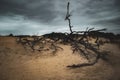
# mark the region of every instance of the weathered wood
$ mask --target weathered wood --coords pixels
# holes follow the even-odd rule
[[[68,20],[69,27],[71,35],[73,33],[72,28],[73,26],[71,24],[71,18],[70,20],[71,15],[69,10],[70,4],[70,2],[68,2],[67,7],[67,12],[65,20]]]

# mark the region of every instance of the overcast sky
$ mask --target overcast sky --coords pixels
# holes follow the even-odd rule
[[[75,30],[85,30],[87,26],[88,27],[94,27],[97,29],[103,28],[107,28],[108,30],[108,32],[120,33],[120,0],[0,0],[0,34],[11,34],[9,33],[18,34],[43,34],[53,32],[69,32],[69,29],[67,21],[64,20],[64,19],[66,15],[66,10],[67,2],[70,1],[70,7],[72,16],[71,18],[74,31]]]

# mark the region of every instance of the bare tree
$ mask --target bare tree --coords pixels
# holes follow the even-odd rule
[[[72,28],[73,26],[71,24],[71,18],[70,18],[71,16],[69,6],[70,8],[70,2],[68,2],[67,5],[67,13],[65,19],[66,20],[68,21],[69,29],[70,29],[70,33],[53,33],[45,35],[42,35],[44,36],[40,38],[37,36],[31,38],[34,40],[30,40],[26,37],[27,38],[19,37],[18,39],[18,43],[21,43],[24,47],[28,46],[29,47],[34,51],[38,51],[42,52],[40,51],[52,50],[53,55],[54,54],[59,50],[64,50],[59,46],[57,44],[60,40],[63,44],[67,43],[71,45],[71,50],[72,48],[73,53],[77,53],[84,57],[84,58],[88,60],[88,63],[81,64],[77,64],[69,65],[66,67],[74,68],[86,66],[90,66],[93,65],[99,61],[99,59],[101,59],[107,61],[107,56],[109,52],[107,51],[103,51],[99,50],[101,45],[99,40],[99,35],[96,35],[96,39],[94,43],[91,43],[88,37],[92,35],[91,33],[95,34],[96,33],[101,32],[99,31],[104,31],[107,29],[102,29],[96,30],[93,28],[86,28],[86,30],[84,31],[73,31]],[[35,49],[34,47],[39,43],[39,49]],[[46,50],[46,46],[48,47]],[[82,33],[81,35],[79,34]],[[43,46],[40,46],[41,45]],[[94,53],[91,53],[92,52]]]
[[[67,12],[65,20],[68,20],[69,25],[70,33],[67,37],[67,41],[69,41],[71,45],[73,52],[74,53],[76,52],[85,57],[88,61],[88,63],[80,64],[74,65],[76,64],[72,65],[66,67],[71,67],[73,68],[87,66],[93,65],[98,62],[99,59],[107,60],[107,59],[106,57],[108,52],[104,51],[101,52],[98,50],[100,45],[99,40],[99,35],[96,36],[95,45],[96,43],[95,47],[93,43],[90,43],[88,38],[90,34],[90,33],[94,32],[92,33],[96,32],[105,31],[106,29],[93,30],[95,29],[93,28],[89,28],[91,29],[87,28],[86,31],[74,31],[72,30],[71,19],[70,20],[71,15],[69,11],[70,11],[69,6],[70,6],[70,2],[68,2],[67,7]],[[78,39],[74,39],[72,35],[75,34],[79,35],[77,34],[82,33],[81,38]],[[89,60],[92,58],[90,57],[91,55],[89,51],[91,51],[95,53],[93,57],[91,57],[96,59],[93,61]]]
[[[69,10],[70,2],[68,2],[67,7],[67,12],[65,20],[68,20],[70,32],[72,34],[73,33],[72,28],[73,26],[71,24],[71,18],[70,20],[71,15]]]

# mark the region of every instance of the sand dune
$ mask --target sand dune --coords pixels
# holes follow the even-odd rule
[[[55,54],[57,55],[52,55],[48,52],[44,53],[46,52],[41,53],[37,51],[33,52],[24,49],[22,45],[16,43],[16,41],[15,37],[0,37],[0,80],[120,80],[120,68],[119,70],[120,64],[120,59],[119,61],[120,55],[120,49],[117,45],[108,43],[100,47],[103,49],[111,51],[111,53],[109,53],[109,62],[106,62],[101,60],[96,64],[92,66],[73,69],[71,69],[66,67],[67,65],[76,64],[81,64],[87,61],[86,59],[77,54],[73,54],[71,49],[69,45],[65,45],[59,44],[64,50],[60,50]]]

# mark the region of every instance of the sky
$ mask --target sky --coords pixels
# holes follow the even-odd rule
[[[76,31],[85,30],[87,27],[92,28],[98,29],[107,28],[107,32],[120,33],[120,0],[0,0],[0,35],[6,35],[11,33],[17,35],[31,35],[40,34],[40,35],[53,32],[69,32],[69,28],[68,23],[69,22],[65,21],[66,11],[67,2],[70,1],[70,6],[71,20],[73,27],[72,29]]]

